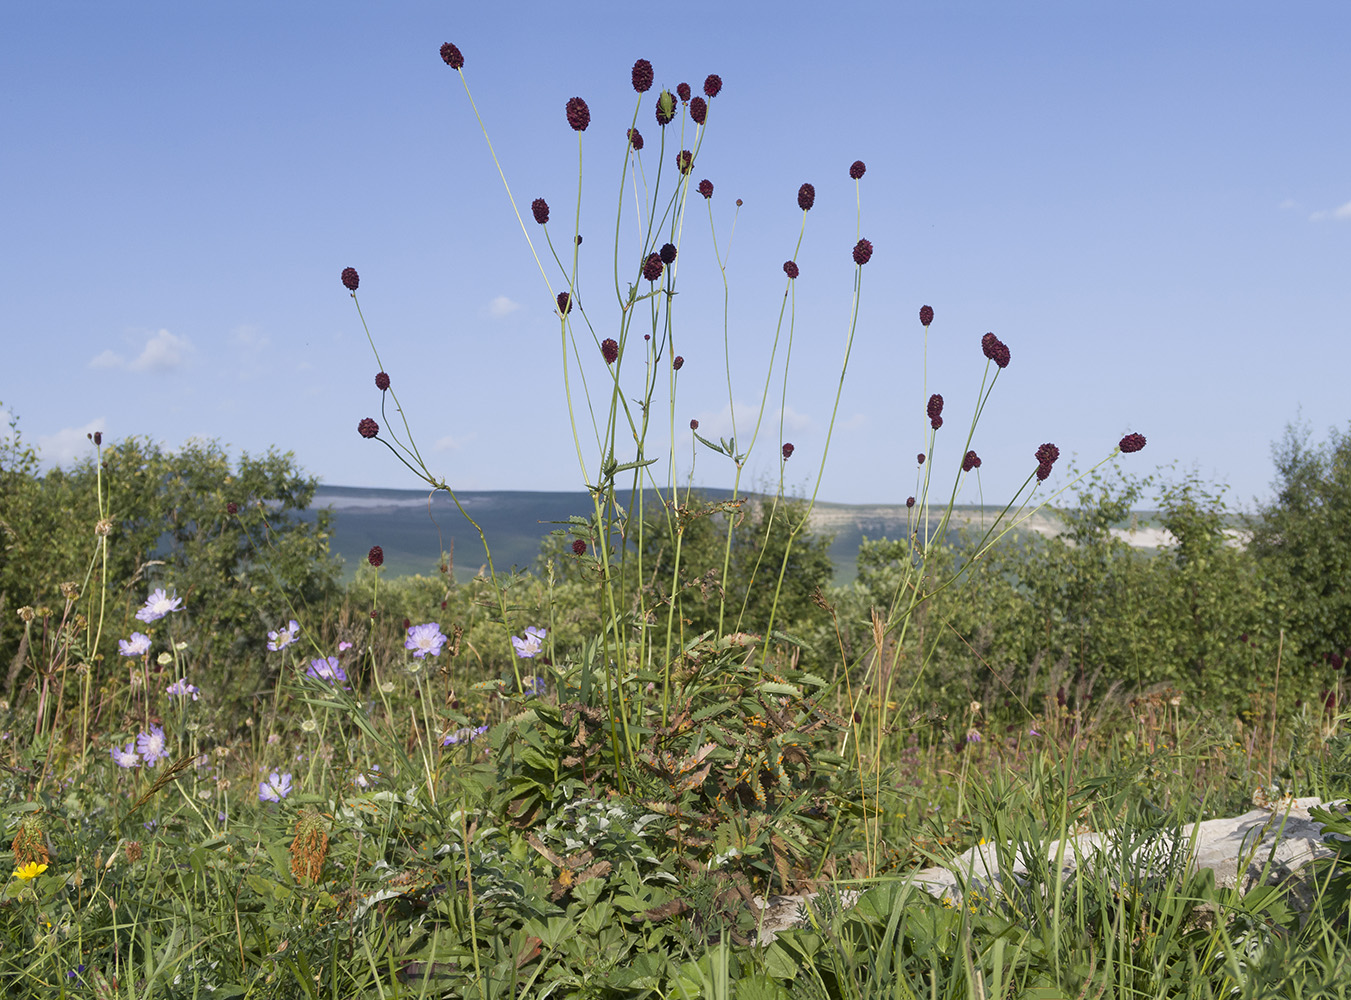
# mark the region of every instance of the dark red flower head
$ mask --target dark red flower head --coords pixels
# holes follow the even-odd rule
[[[917,453],[917,465],[923,465],[926,459],[925,453]]]
[[[1040,463],[1052,464],[1058,459],[1060,452],[1057,446],[1052,443],[1044,443],[1035,451],[1035,456]]]
[[[233,501],[231,501],[226,504],[227,513],[230,517],[236,515],[238,511],[238,505]]]
[[[791,279],[796,279],[799,275],[799,267],[794,261],[790,260],[783,263],[783,269],[786,275]]]
[[[697,431],[699,427],[699,421],[696,419],[690,419],[690,429],[693,431]]]
[[[601,342],[601,348],[602,354],[607,364],[612,364],[617,360],[619,353],[619,345],[613,338],[607,338]]]
[[[701,125],[705,123],[707,111],[707,104],[704,98],[696,96],[690,102],[689,107],[690,117],[696,124]]]
[[[567,102],[566,109],[566,115],[568,123],[573,129],[579,132],[585,130],[590,122],[590,115],[589,108],[585,100],[579,97],[574,97]]]
[[[735,203],[738,208],[742,207],[743,203],[742,199],[738,198]]]
[[[861,178],[866,171],[866,166],[862,160],[856,160],[851,165],[849,169],[849,176],[853,179],[857,180]]]
[[[689,102],[691,95],[691,89],[688,83],[681,82],[677,87],[677,94],[682,102]]]
[[[563,315],[570,313],[572,306],[571,297],[569,292],[559,292],[556,298],[558,310]]]
[[[906,504],[907,508],[912,508],[915,504],[916,500],[914,496],[907,497]]]
[[[656,118],[659,125],[664,126],[670,123],[674,118],[676,102],[675,97],[669,91],[663,90],[659,95],[656,105]]]
[[[995,362],[998,367],[1002,369],[1008,366],[1010,358],[1009,348],[992,333],[986,333],[982,339],[982,351],[987,358]]]
[[[923,305],[920,310],[919,316],[921,324],[927,328],[932,323],[934,316],[934,310],[929,305]]]
[[[572,545],[572,550],[576,556],[583,556],[587,550],[587,546],[585,541],[580,539],[575,539]]]
[[[678,371],[683,367],[684,361],[683,356],[677,356],[673,357],[672,366],[674,370]]]
[[[579,246],[583,243],[583,238],[581,234],[577,234],[575,238],[575,244]]]
[[[930,398],[927,404],[926,411],[931,421],[940,417],[943,409],[944,403],[943,397],[939,394],[935,393]]]
[[[671,264],[677,258],[677,248],[672,244],[668,242],[661,247],[659,251],[659,255],[663,263],[667,265]]]
[[[452,43],[447,42],[442,45],[440,49],[440,55],[444,62],[453,69],[458,70],[462,68],[464,64],[464,58],[460,50]]]
[[[1146,444],[1146,438],[1142,435],[1138,433],[1129,433],[1120,440],[1119,445],[1120,450],[1124,453],[1134,453],[1143,449]]]
[[[654,282],[660,279],[663,268],[663,263],[661,257],[658,253],[652,253],[646,259],[643,266],[642,274],[645,279]]]
[[[368,553],[368,561],[371,566],[378,568],[383,564],[384,558],[384,554],[381,546],[376,545],[371,547]]]
[[[634,150],[639,151],[644,147],[644,141],[642,135],[636,128],[630,128],[627,132],[627,137],[631,146]]]
[[[96,447],[101,446],[102,440],[102,431],[95,431],[91,436],[91,438]]]
[[[861,266],[867,263],[870,259],[873,253],[873,244],[868,239],[860,239],[853,249],[852,255],[854,260],[857,265]]]
[[[791,457],[795,449],[793,443],[785,443],[782,447],[782,455],[785,460]]]
[[[699,193],[707,199],[711,199],[714,189],[712,182],[707,179],[702,179],[698,185],[697,189]]]
[[[383,392],[389,389],[390,385],[390,376],[386,373],[382,371],[376,374],[375,379],[375,384],[377,388]]]
[[[367,417],[358,422],[358,433],[364,438],[375,438],[379,432],[379,425],[374,419]]]
[[[711,74],[706,77],[703,86],[703,90],[705,95],[710,98],[716,97],[722,88],[722,80],[720,76],[716,74]]]
[[[346,267],[341,273],[342,284],[351,292],[355,292],[359,284],[359,276],[357,271],[351,267]]]
[[[549,207],[544,198],[537,198],[532,202],[531,207],[532,213],[536,222],[541,225],[545,225],[549,220]]]
[[[965,454],[962,464],[962,472],[968,472],[975,468],[979,468],[981,461],[975,450],[970,450]]]
[[[813,207],[815,195],[815,190],[813,185],[809,183],[805,183],[800,186],[798,194],[798,204],[801,209],[805,211],[809,210]]]
[[[632,70],[632,83],[635,90],[640,93],[646,92],[653,85],[654,75],[652,64],[647,59],[638,59],[634,64]]]
[[[681,174],[688,174],[692,167],[692,153],[687,150],[683,150],[676,155],[676,166]]]

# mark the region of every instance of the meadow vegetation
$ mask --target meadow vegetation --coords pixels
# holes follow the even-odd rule
[[[832,587],[828,542],[806,530],[815,494],[746,490],[740,476],[753,447],[794,461],[771,404],[728,439],[694,438],[736,485],[732,498],[705,499],[682,483],[670,445],[648,446],[651,421],[676,440],[678,241],[698,206],[718,232],[713,185],[694,170],[723,82],[653,93],[653,68],[639,59],[619,191],[629,189],[642,239],[615,247],[614,316],[582,309],[577,231],[551,234],[549,205],[536,198],[527,235],[554,303],[581,475],[594,501],[546,541],[533,572],[498,572],[488,537],[476,579],[387,577],[378,545],[348,585],[327,546],[331,523],[298,518],[317,486],[288,453],[232,459],[212,441],[169,452],[148,440],[92,441],[85,463],[43,473],[16,420],[0,443],[0,782],[13,869],[0,904],[0,980],[11,995],[39,997],[1219,997],[1342,996],[1351,977],[1348,851],[1303,873],[1302,886],[1221,887],[1177,855],[1141,869],[1127,848],[1197,820],[1245,811],[1255,797],[1351,795],[1351,750],[1341,709],[1351,642],[1351,434],[1316,445],[1298,428],[1276,447],[1275,497],[1235,537],[1224,491],[1184,471],[1129,471],[1142,434],[1104,444],[1105,459],[1050,494],[1055,444],[1029,442],[1026,485],[978,531],[948,531],[954,479],[979,474],[979,418],[1012,356],[995,335],[942,348],[970,352],[980,405],[965,427],[936,394],[918,402],[913,531],[863,542],[854,583]],[[980,841],[1039,845],[1083,828],[1120,832],[1114,863],[1069,877],[1047,865],[1007,892],[934,899],[906,877]],[[380,414],[356,426],[391,471],[456,496],[424,463],[372,336]],[[786,389],[798,270],[790,257],[774,346],[755,384]],[[1111,532],[1149,495],[1176,542],[1155,553],[1133,549]],[[801,927],[762,941],[757,899],[811,892]],[[861,235],[841,267],[855,287],[839,373],[842,392],[873,243]],[[1057,538],[1012,532],[1019,519],[1048,505],[1065,523]],[[575,97],[560,116],[583,143],[591,112]],[[804,183],[797,198],[805,237],[816,188]],[[440,55],[468,88],[461,51],[447,44]],[[867,167],[857,160],[839,173],[862,192]],[[936,312],[925,305],[912,334],[927,341]],[[347,267],[340,278],[355,302],[361,276]],[[1327,830],[1351,833],[1348,820],[1327,812]]]

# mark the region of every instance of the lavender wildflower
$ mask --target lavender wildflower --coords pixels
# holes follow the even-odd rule
[[[292,789],[292,774],[273,771],[266,780],[260,783],[259,790],[259,801],[278,802],[289,795]]]
[[[144,606],[136,613],[135,617],[142,622],[149,623],[164,617],[169,613],[180,610],[181,599],[176,597],[169,599],[164,589],[160,588],[153,591],[148,598]]]
[[[291,620],[285,628],[277,631],[271,631],[267,634],[269,641],[267,647],[270,651],[279,651],[297,640],[300,627],[297,621]]]
[[[533,658],[541,653],[543,648],[543,642],[547,634],[547,630],[536,626],[530,626],[525,629],[524,637],[513,636],[511,640],[518,658]]]
[[[408,627],[405,648],[414,651],[414,657],[418,659],[424,658],[428,655],[438,656],[448,639],[441,631],[437,622]]]
[[[138,632],[133,632],[129,640],[118,640],[119,652],[121,656],[132,657],[141,656],[149,652],[151,645],[151,640],[149,636]]]

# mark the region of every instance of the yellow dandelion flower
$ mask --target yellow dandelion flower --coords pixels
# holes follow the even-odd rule
[[[48,865],[44,863],[32,862],[15,869],[13,876],[25,882],[30,881],[47,870]]]

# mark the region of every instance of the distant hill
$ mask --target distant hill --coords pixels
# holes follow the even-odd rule
[[[486,562],[479,537],[446,494],[427,491],[320,486],[310,509],[330,508],[336,516],[331,547],[345,561],[345,573],[349,578],[374,544],[381,545],[391,575],[438,574],[441,551],[452,552],[455,577],[462,582],[474,576]],[[486,533],[498,571],[534,568],[541,541],[570,517],[591,515],[591,498],[586,492],[468,491],[457,494],[462,506]],[[848,583],[856,576],[856,554],[863,538],[904,537],[912,514],[904,505],[853,505],[818,502],[812,515],[811,531],[835,535],[830,551],[837,583]],[[1157,527],[1151,512],[1140,512],[1134,531],[1117,529],[1130,543],[1149,548],[1168,544],[1172,539]],[[964,506],[954,509],[954,527],[978,527],[993,520],[999,509]],[[1024,524],[1020,530],[1057,534],[1061,523],[1045,510]],[[710,500],[730,497],[729,491],[704,490]],[[644,503],[655,504],[655,495],[649,491]]]

